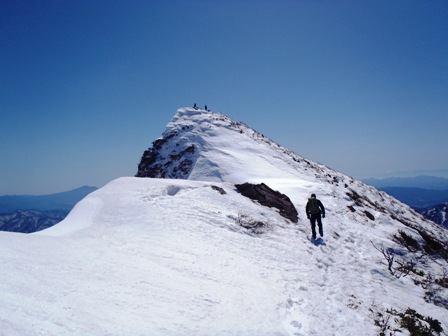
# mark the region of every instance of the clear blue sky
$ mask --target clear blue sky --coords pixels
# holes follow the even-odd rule
[[[245,0],[207,1],[29,0],[0,0],[0,141],[1,145],[0,194],[43,194],[68,190],[86,184],[100,187],[116,177],[135,175],[142,152],[160,135],[178,108],[198,103],[246,124],[301,155],[357,178],[373,177],[396,171],[448,169],[448,0],[300,1],[253,1]]]

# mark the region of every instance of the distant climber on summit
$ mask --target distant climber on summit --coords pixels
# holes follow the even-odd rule
[[[312,238],[316,240],[316,219],[318,224],[320,237],[323,237],[323,229],[322,222],[321,218],[325,218],[325,209],[321,201],[317,199],[315,194],[312,194],[308,201],[306,205],[306,211],[307,217],[310,221],[312,233]]]

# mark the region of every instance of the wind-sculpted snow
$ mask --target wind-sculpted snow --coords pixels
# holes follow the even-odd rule
[[[302,176],[313,175],[314,167],[322,167],[308,161],[280,146],[242,123],[236,122],[221,114],[207,111],[190,109],[179,109],[170,123],[161,138],[154,141],[153,146],[143,154],[136,177],[145,177],[181,178],[195,180],[201,180],[224,181],[238,183],[248,182],[246,178],[257,179],[263,179],[271,177],[280,178],[287,178],[296,177],[299,172]],[[298,163],[302,162],[304,167]]]
[[[237,123],[222,115],[199,110],[180,109],[169,124],[157,147],[159,171],[169,177],[175,166],[167,164],[169,156],[182,153],[193,162],[184,178],[120,178],[91,194],[78,204],[64,221],[37,234],[27,235],[0,232],[0,252],[2,267],[0,279],[0,334],[9,335],[255,335],[379,335],[382,330],[400,335],[410,334],[400,323],[400,316],[410,308],[425,318],[429,316],[447,330],[447,291],[442,281],[447,268],[446,253],[447,231],[426,220],[406,206],[384,193],[289,151],[241,123]],[[299,213],[297,225],[282,217],[277,209],[263,206],[240,194],[234,183],[262,183],[288,196]],[[315,193],[325,206],[324,239],[311,242],[309,223],[303,210],[310,193]],[[194,144],[194,153],[183,152]]]

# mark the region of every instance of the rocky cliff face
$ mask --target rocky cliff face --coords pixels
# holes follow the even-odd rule
[[[196,148],[194,144],[188,144],[183,141],[182,140],[178,132],[174,131],[172,133],[164,134],[164,137],[153,142],[153,146],[144,152],[140,163],[138,166],[138,170],[136,177],[169,178],[187,178],[195,161],[195,156]],[[175,147],[169,147],[172,145],[169,140],[177,142],[176,143]]]
[[[141,160],[138,166],[136,177],[169,178],[173,178],[188,179],[199,157],[206,148],[204,138],[205,135],[212,133],[215,127],[225,127],[239,131],[238,124],[234,122],[226,116],[204,110],[190,109],[179,109],[160,139],[155,140],[150,148],[143,153]]]

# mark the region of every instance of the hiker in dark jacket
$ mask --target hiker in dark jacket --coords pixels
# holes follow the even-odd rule
[[[323,229],[322,222],[321,218],[325,218],[325,209],[323,205],[320,200],[317,199],[315,194],[312,194],[310,198],[308,200],[306,207],[306,211],[307,217],[310,221],[312,233],[312,238],[316,240],[316,232],[315,228],[316,224],[316,220],[317,220],[319,231],[320,236],[323,237]]]

